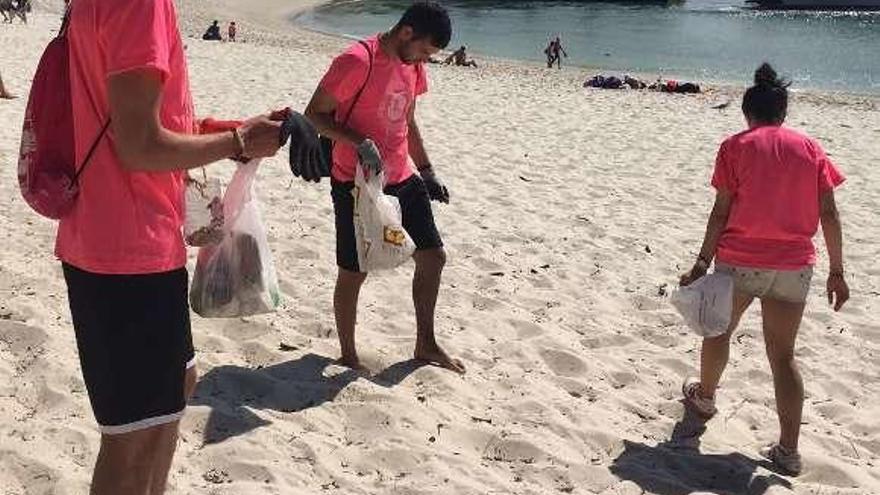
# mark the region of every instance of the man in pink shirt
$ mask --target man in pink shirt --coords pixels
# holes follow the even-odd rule
[[[184,212],[184,170],[233,157],[265,157],[274,155],[280,145],[280,124],[266,116],[254,117],[233,131],[209,135],[194,135],[195,123],[186,64],[173,0],[75,0],[70,3],[68,33],[77,164],[82,164],[77,202],[58,227],[56,253],[62,262],[82,371],[92,407],[101,430],[101,442],[91,486],[92,495],[163,494],[177,439],[178,424],[196,380],[187,298],[186,254],[181,232]],[[91,160],[84,159],[94,145]]]
[[[430,200],[449,202],[449,192],[436,175],[426,152],[415,117],[417,97],[428,91],[424,64],[431,56],[447,46],[451,37],[451,22],[445,9],[432,2],[417,2],[410,7],[393,29],[354,45],[334,60],[311,100],[306,113],[320,133],[334,140],[332,155],[332,194],[336,219],[337,263],[339,270],[334,299],[337,326],[342,352],[341,362],[355,368],[360,367],[354,336],[359,291],[367,276],[358,266],[354,226],[354,203],[351,191],[358,161],[368,168],[383,167],[388,184],[385,193],[399,197],[403,217],[403,225],[416,244],[413,295],[417,321],[416,359],[464,373],[463,363],[448,356],[436,342],[434,331],[434,314],[442,271],[446,258],[441,238],[434,221]]]
[[[830,270],[826,284],[827,300],[838,312],[850,296],[844,273],[841,226],[833,189],[843,183],[844,177],[815,140],[783,126],[788,106],[788,86],[767,63],[755,72],[755,85],[745,93],[742,108],[750,129],[726,139],[719,150],[712,182],[717,194],[699,257],[691,271],[682,277],[681,285],[687,285],[705,275],[714,257],[717,272],[728,272],[733,278],[733,311],[728,331],[722,336],[703,339],[700,378],[686,380],[683,391],[687,405],[707,420],[716,414],[715,393],[729,356],[730,339],[744,312],[756,298],[761,301],[764,337],[773,375],[780,429],[779,441],[761,451],[783,474],[798,475],[802,469],[798,446],[804,395],[803,383],[794,356],[795,343],[810,286],[817,253],[812,241],[821,223],[829,256]]]

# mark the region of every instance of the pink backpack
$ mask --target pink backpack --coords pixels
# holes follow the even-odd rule
[[[25,201],[38,213],[51,219],[61,219],[72,209],[78,194],[78,180],[110,124],[108,120],[93,143],[82,164],[78,166],[75,161],[74,119],[72,109],[67,31],[69,20],[69,8],[58,35],[49,43],[42,56],[33,80],[24,119],[18,166],[19,185]]]

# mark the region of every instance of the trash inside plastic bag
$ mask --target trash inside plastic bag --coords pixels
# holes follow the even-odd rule
[[[716,337],[722,335],[727,331],[731,321],[733,298],[733,279],[730,275],[725,273],[714,272],[697,280],[685,287],[680,287],[672,293],[671,302],[693,332],[702,337]]]
[[[208,318],[241,317],[272,312],[281,303],[277,277],[269,248],[265,229],[256,197],[254,184],[260,160],[253,160],[245,164],[239,165],[222,199],[224,223],[222,229],[223,238],[220,243],[200,247],[190,293],[190,306],[197,314]]]
[[[402,212],[397,198],[384,194],[383,190],[385,181],[383,172],[375,173],[358,165],[355,177],[355,187],[351,190],[354,197],[354,224],[359,267],[361,272],[369,272],[396,268],[410,259],[415,250],[415,244],[402,225]]]
[[[203,181],[186,176],[186,219],[184,227],[184,236],[188,245],[198,247],[217,244],[223,240],[223,230],[224,218],[221,182],[217,178],[208,179],[202,168]]]

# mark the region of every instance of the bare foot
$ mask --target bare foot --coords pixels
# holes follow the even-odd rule
[[[370,373],[370,370],[360,362],[357,356],[353,357],[349,357],[343,356],[335,362],[340,365],[351,369],[357,372],[362,373]]]
[[[439,346],[435,345],[433,347],[422,349],[417,348],[414,356],[416,360],[422,361],[428,364],[450,370],[460,374],[465,374],[466,370],[462,362],[458,359],[451,358]]]

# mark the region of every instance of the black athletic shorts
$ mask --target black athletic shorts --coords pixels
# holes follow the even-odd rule
[[[186,405],[184,387],[186,370],[194,364],[194,358],[187,293],[188,275],[185,268],[169,272],[143,275],[108,275],[91,273],[67,264],[63,265],[82,372],[94,414],[103,434],[126,433],[178,420],[182,415]]]
[[[443,243],[435,223],[427,189],[421,177],[415,175],[399,184],[386,187],[384,193],[397,197],[401,206],[403,226],[414,242],[417,250],[429,250],[443,247]],[[354,182],[341,182],[333,179],[331,193],[334,205],[336,230],[336,246],[337,266],[349,271],[359,272],[354,223],[354,199],[351,192],[354,187]]]

